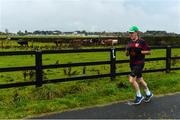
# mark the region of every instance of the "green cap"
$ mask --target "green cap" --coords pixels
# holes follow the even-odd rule
[[[138,32],[139,30],[140,29],[136,26],[131,26],[133,27],[130,27],[128,32]]]

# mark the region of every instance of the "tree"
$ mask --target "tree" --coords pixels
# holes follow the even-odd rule
[[[27,29],[26,31],[25,29],[25,35],[29,34],[28,33]]]
[[[21,36],[22,35],[24,35],[24,33],[20,30],[16,33]]]
[[[7,34],[9,33],[7,27],[5,30],[6,35]]]

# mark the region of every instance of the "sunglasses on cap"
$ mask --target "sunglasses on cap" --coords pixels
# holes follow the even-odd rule
[[[133,34],[135,32],[129,32],[129,34]]]

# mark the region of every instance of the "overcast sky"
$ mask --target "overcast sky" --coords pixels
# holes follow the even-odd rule
[[[24,31],[25,30],[31,31],[38,30],[49,30],[72,31],[78,30],[95,31],[121,31],[119,32],[127,31],[130,26],[134,25],[138,25],[143,32],[147,30],[165,30],[169,32],[173,32],[180,33],[180,0],[0,0],[0,31],[5,31],[6,27],[10,32],[16,32],[20,30]]]

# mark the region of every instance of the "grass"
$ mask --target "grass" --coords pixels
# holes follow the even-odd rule
[[[1,98],[0,107],[0,118],[22,118],[42,114],[42,113],[57,112],[78,108],[93,106],[105,104],[117,101],[120,101],[128,99],[134,99],[134,94],[133,90],[129,84],[126,76],[116,77],[116,80],[112,81],[111,82],[109,78],[92,80],[77,81],[64,83],[44,85],[44,86],[40,88],[28,87],[6,89],[2,89],[0,97]],[[149,85],[149,87],[155,95],[171,93],[175,92],[180,91],[180,78],[178,77],[179,71],[174,72],[167,74],[162,72],[154,74],[155,73],[149,73],[143,75]],[[159,76],[163,76],[162,78]]]
[[[44,85],[39,88],[35,88],[34,86],[26,87],[3,89],[1,89],[0,100],[0,118],[23,118],[50,112],[59,112],[74,109],[105,104],[117,101],[120,101],[134,98],[134,93],[128,81],[128,76],[118,76],[113,82],[108,78],[96,79],[90,80],[76,81],[53,84]],[[180,91],[180,79],[179,77],[180,71],[171,71],[171,73],[160,72],[156,73],[147,73],[143,75],[149,86],[155,95],[171,93]],[[43,65],[60,63],[61,64],[68,63],[102,61],[110,60],[109,53],[78,53],[76,54],[55,54],[43,55]],[[0,67],[27,66],[35,65],[35,56],[26,55],[24,56],[12,56],[0,57]],[[46,79],[59,78],[81,75],[83,74],[83,67],[75,67],[71,68],[71,70],[67,68],[51,69],[44,70],[44,75]],[[0,73],[0,84],[6,83],[10,83],[26,81],[30,81],[34,80],[34,76],[30,78],[29,74],[25,80],[24,75],[24,71],[18,72]],[[86,66],[86,75],[100,74],[109,73],[109,65],[99,65],[95,66]],[[154,62],[147,62],[144,69],[165,68],[165,61],[158,61]],[[161,57],[165,57],[165,50],[152,50],[152,54],[146,58]],[[128,63],[123,64],[117,64],[117,72],[124,72],[129,71],[129,67]],[[121,60],[128,59],[124,54],[124,52],[117,52],[117,60]],[[172,49],[172,56],[180,56],[180,49]],[[176,67],[180,66],[179,60],[175,60],[172,67]],[[70,76],[63,71],[70,71]],[[28,75],[31,71],[26,71]]]

